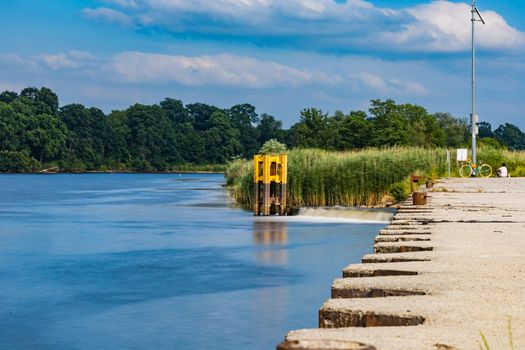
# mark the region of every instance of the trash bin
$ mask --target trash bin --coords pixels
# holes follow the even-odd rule
[[[426,192],[413,192],[413,205],[426,205],[427,200],[427,196]]]

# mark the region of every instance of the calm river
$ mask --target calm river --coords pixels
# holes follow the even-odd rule
[[[290,329],[316,327],[318,309],[330,293],[330,285],[347,263],[356,262],[372,249],[373,238],[382,225],[309,220],[305,217],[280,220],[255,220],[250,212],[233,208],[223,188],[223,175],[180,175],[95,174],[91,175],[0,175],[0,344],[3,349],[262,349],[273,349]]]

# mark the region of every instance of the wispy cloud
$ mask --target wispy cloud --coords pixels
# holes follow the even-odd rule
[[[51,54],[45,53],[40,55],[40,59],[43,64],[50,68],[54,70],[65,69],[75,69],[88,66],[89,65],[96,61],[96,58],[88,52],[72,50],[66,53],[59,53]]]
[[[342,3],[331,0],[192,0],[104,0],[116,8],[85,9],[87,17],[102,19],[128,25],[135,23],[142,28],[161,28],[174,34],[203,36],[257,42],[272,46],[284,46],[310,50],[326,50],[351,51],[356,50],[400,52],[456,52],[468,49],[470,7],[466,4],[442,0],[398,10],[378,7],[369,2],[361,0],[348,0]],[[504,50],[523,49],[525,45],[525,34],[509,25],[501,15],[491,11],[483,11],[488,25],[480,27],[479,45],[489,50]]]
[[[389,94],[393,96],[396,95],[425,95],[428,91],[423,85],[417,82],[409,80],[397,78],[390,73],[390,76],[385,77],[375,74],[367,72],[362,72],[357,75],[357,80],[361,82],[366,87],[378,94],[386,95]]]
[[[116,5],[121,7],[134,9],[139,7],[139,1],[137,0],[102,0],[104,3],[112,5]]]
[[[86,17],[90,19],[100,20],[104,21],[117,23],[121,25],[128,26],[132,26],[133,22],[133,18],[120,11],[114,9],[103,7],[94,9],[90,8],[86,8],[82,11]]]
[[[34,59],[30,59],[24,58],[19,55],[15,53],[3,53],[5,54],[0,54],[0,65],[4,66],[8,66],[23,67],[29,70],[37,68],[38,64]]]
[[[129,82],[172,82],[192,86],[205,86],[216,85],[239,86],[254,88],[265,88],[277,86],[295,87],[307,84],[318,83],[336,83],[338,78],[330,77],[323,73],[299,69],[271,61],[263,61],[250,57],[226,54],[195,56],[170,55],[136,52],[125,52],[114,56],[109,64],[110,70],[123,80]]]

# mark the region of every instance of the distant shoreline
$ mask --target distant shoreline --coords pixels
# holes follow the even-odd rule
[[[92,174],[224,174],[224,171],[192,171],[188,170],[182,171],[125,171],[119,170],[121,171],[60,171],[56,172],[52,171],[24,172],[0,172],[0,175],[14,175],[18,174],[23,175],[58,175],[69,174],[73,175]]]

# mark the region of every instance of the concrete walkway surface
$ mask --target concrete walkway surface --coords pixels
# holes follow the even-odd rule
[[[435,185],[425,206],[412,206],[407,203],[401,207],[389,226],[381,231],[375,242],[374,253],[364,257],[363,264],[350,265],[343,269],[343,277],[335,280],[332,286],[332,297],[321,306],[319,317],[320,328],[292,331],[286,337],[286,341],[294,341],[298,349],[330,349],[329,341],[350,342],[361,345],[363,349],[481,349],[483,332],[491,349],[510,349],[509,319],[511,323],[514,349],[525,349],[525,178],[446,179]],[[360,348],[355,345],[346,349]]]

